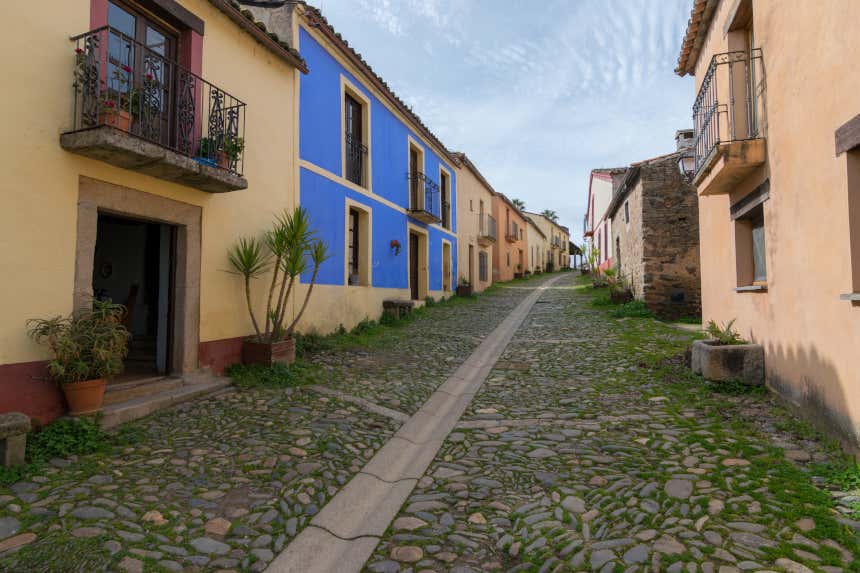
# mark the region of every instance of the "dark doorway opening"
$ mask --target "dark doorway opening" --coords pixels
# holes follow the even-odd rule
[[[419,274],[418,270],[419,264],[419,239],[417,234],[413,233],[409,233],[409,279],[411,290],[411,298],[414,300],[419,300]]]
[[[170,225],[99,213],[92,282],[94,297],[125,305],[128,310],[124,323],[132,334],[124,373],[112,380],[118,382],[168,374],[171,360],[174,272],[176,229]]]

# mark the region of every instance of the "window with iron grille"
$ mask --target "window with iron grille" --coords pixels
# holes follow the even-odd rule
[[[479,267],[479,280],[485,283],[488,279],[488,258],[486,252],[480,252],[478,257]]]
[[[367,148],[364,144],[363,121],[363,105],[347,92],[344,103],[345,121],[346,179],[357,185],[364,186],[365,182],[364,172],[365,168],[365,158],[367,154]]]

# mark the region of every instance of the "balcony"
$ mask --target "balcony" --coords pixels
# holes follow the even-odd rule
[[[247,180],[243,178],[246,104],[160,54],[157,47],[148,47],[108,26],[75,37],[73,122],[71,129],[60,136],[61,147],[69,151],[162,179],[214,193],[233,191],[248,188]]]
[[[365,177],[365,159],[368,152],[368,148],[351,134],[347,132],[345,136],[346,162],[346,178],[357,185],[362,186],[366,186]]]
[[[512,222],[509,226],[506,232],[506,236],[505,237],[507,242],[513,243],[519,240],[519,230],[518,226],[516,222]]]
[[[409,215],[413,218],[419,221],[430,224],[441,222],[440,213],[440,207],[438,199],[439,191],[438,185],[433,181],[420,172],[407,174],[410,190]]]
[[[479,245],[485,247],[492,245],[496,242],[497,234],[496,220],[493,216],[483,213],[479,213],[479,228],[477,240]]]
[[[766,161],[766,146],[761,127],[761,121],[764,115],[764,84],[762,80],[762,56],[760,48],[749,51],[736,51],[713,55],[693,107],[695,133],[693,146],[695,166],[694,184],[702,195],[728,193]]]

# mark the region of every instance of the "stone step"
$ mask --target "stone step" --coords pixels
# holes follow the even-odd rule
[[[229,378],[210,376],[194,376],[193,381],[180,379],[180,386],[173,388],[169,388],[156,393],[137,397],[121,402],[106,405],[102,411],[101,425],[105,428],[110,428],[143,417],[160,410],[194,399],[223,392],[231,383]]]
[[[116,384],[108,384],[105,391],[103,406],[114,404],[180,387],[183,383],[182,378],[176,377],[172,377],[157,376]]]

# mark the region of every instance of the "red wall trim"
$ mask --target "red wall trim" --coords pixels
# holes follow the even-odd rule
[[[108,19],[108,0],[91,0],[90,31],[107,25]]]
[[[201,342],[199,346],[199,363],[200,367],[207,367],[217,374],[222,374],[225,368],[230,365],[241,362],[241,354],[242,342],[245,337],[232,338]]]
[[[66,405],[62,392],[55,383],[48,380],[47,362],[42,361],[0,365],[0,413],[15,412],[21,412],[45,424],[66,413]]]

